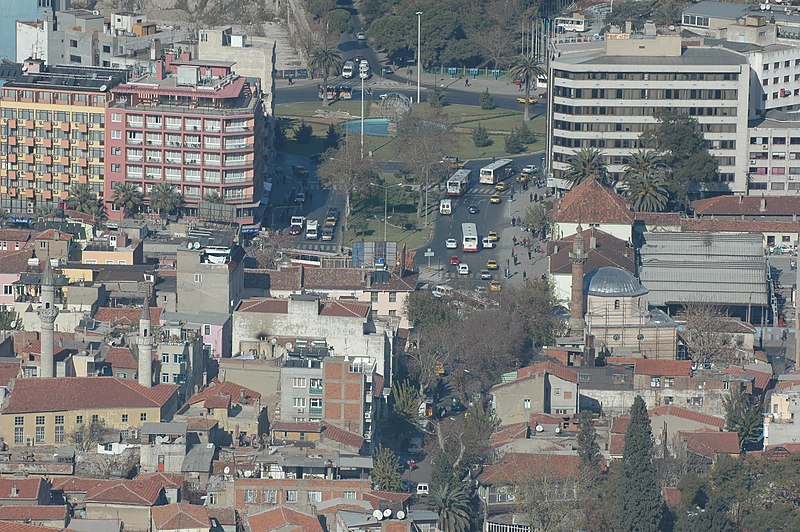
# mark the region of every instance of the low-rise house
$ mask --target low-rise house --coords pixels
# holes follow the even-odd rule
[[[210,517],[208,509],[202,506],[185,503],[174,503],[156,507],[152,509],[152,521],[151,532],[222,532],[222,527],[217,525]]]
[[[149,531],[152,518],[152,511],[155,506],[166,504],[166,500],[162,486],[156,481],[118,480],[105,483],[89,489],[86,494],[84,501],[86,509],[86,517],[90,519],[120,519],[124,521],[126,530],[141,531]]]
[[[695,201],[693,207],[696,216],[700,218],[709,218],[723,220],[739,219],[743,220],[770,221],[797,222],[800,211],[800,197],[795,195],[775,196],[766,197],[762,196],[723,195]]]
[[[575,370],[556,363],[547,361],[525,367],[507,376],[508,381],[494,386],[490,391],[493,411],[506,425],[530,420],[531,413],[543,412],[548,414],[571,415],[578,413],[579,386]]]
[[[10,477],[39,477],[51,479],[73,475],[75,471],[75,447],[69,446],[54,448],[45,446],[33,448],[27,447],[11,447],[6,451],[0,451],[0,475]]]
[[[365,493],[371,492],[372,484],[370,478],[356,479],[347,479],[319,478],[307,475],[302,478],[238,478],[234,479],[235,491],[235,504],[237,509],[243,509],[249,506],[264,506],[293,504],[302,509],[307,509],[316,504],[338,498],[357,500],[362,500]]]
[[[16,251],[22,250],[29,245],[32,234],[32,231],[25,229],[18,229],[4,228],[0,230],[0,258]]]
[[[31,247],[0,254],[0,284],[2,288],[2,292],[0,292],[0,304],[4,307],[11,307],[20,297],[19,293],[20,289],[19,281],[22,274],[28,270],[29,266],[29,262],[34,256],[34,251]]]
[[[737,456],[741,453],[738,433],[734,432],[723,432],[705,431],[685,432],[681,431],[676,434],[678,457],[688,461],[694,470],[704,470],[714,464],[720,455]]]
[[[94,239],[85,246],[81,252],[81,263],[93,265],[139,265],[144,264],[143,245],[143,241],[134,241],[130,240],[123,234],[116,234]]]
[[[73,248],[73,235],[69,233],[56,229],[49,229],[36,234],[33,238],[36,254],[40,260],[55,260],[59,263],[64,263],[71,259],[70,254]]]
[[[680,407],[672,405],[670,406],[662,406],[651,409],[647,411],[651,421],[652,430],[654,434],[662,444],[666,444],[668,450],[674,457],[677,453],[680,444],[676,440],[678,433],[686,433],[698,431],[721,432],[726,424],[725,418],[710,415]]]
[[[184,485],[184,477],[180,474],[158,472],[154,473],[142,473],[136,476],[135,480],[144,481],[153,481],[159,483],[164,490],[166,499],[169,504],[181,502]]]
[[[0,506],[0,530],[9,525],[6,523],[20,523],[59,528],[64,528],[69,521],[69,514],[68,507],[64,505],[20,506],[12,505]]]
[[[287,532],[323,532],[324,530],[318,518],[312,515],[289,508],[274,508],[265,511],[251,514],[247,518],[247,523],[251,532],[272,532],[276,531]]]
[[[595,179],[586,179],[574,187],[555,203],[551,214],[553,225],[551,234],[554,241],[576,234],[578,226],[595,227],[609,235],[627,242],[632,240],[632,229],[634,221],[634,214],[623,197],[609,188],[602,185]]]
[[[4,505],[21,506],[29,506],[46,505],[50,503],[51,485],[49,481],[41,478],[0,478],[0,506]]]
[[[187,422],[148,422],[143,425],[139,432],[141,444],[140,449],[140,471],[144,473],[158,472],[163,473],[180,473],[183,462],[190,447],[187,436]]]

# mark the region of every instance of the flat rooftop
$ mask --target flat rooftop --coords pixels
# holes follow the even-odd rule
[[[48,88],[62,90],[74,89],[83,91],[106,92],[114,86],[127,80],[128,71],[119,69],[60,65],[47,67],[45,71],[37,73],[31,73],[23,72],[21,65],[18,71],[14,70],[9,71],[10,76],[4,86],[6,88]]]
[[[746,58],[732,51],[720,48],[702,47],[683,47],[680,56],[660,56],[632,54],[628,55],[607,55],[603,43],[590,42],[588,43],[572,43],[568,46],[556,45],[562,53],[560,57],[554,60],[554,64],[563,63],[593,65],[628,65],[640,67],[649,66],[672,66],[676,67],[687,66],[735,66],[747,64]]]

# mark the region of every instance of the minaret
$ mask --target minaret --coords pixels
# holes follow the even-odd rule
[[[584,239],[582,233],[582,228],[579,222],[577,229],[577,233],[573,243],[573,251],[569,254],[572,269],[571,303],[570,308],[571,314],[569,326],[571,335],[582,334],[585,327],[585,323],[584,318],[585,314],[584,295],[583,287],[584,283],[584,269],[587,256],[585,252]]]
[[[145,292],[144,300],[139,322],[139,335],[137,340],[138,352],[138,383],[143,386],[148,388],[152,387],[152,360],[153,340],[149,300],[149,292]]]
[[[41,328],[40,344],[41,346],[39,376],[43,378],[55,377],[54,364],[54,323],[58,314],[58,309],[54,306],[55,294],[55,279],[49,259],[45,259],[45,263],[43,273],[41,280],[41,304],[38,313],[40,318]]]

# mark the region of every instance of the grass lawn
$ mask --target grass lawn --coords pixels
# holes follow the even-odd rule
[[[278,118],[285,117],[312,117],[319,111],[331,111],[346,112],[355,117],[360,117],[361,111],[361,105],[360,100],[338,101],[325,108],[323,102],[306,102],[277,104],[275,107],[275,114]],[[369,116],[369,104],[365,100],[365,116]]]

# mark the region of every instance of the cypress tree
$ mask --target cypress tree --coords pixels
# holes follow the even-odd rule
[[[655,467],[653,463],[653,444],[651,426],[645,403],[641,396],[637,396],[631,409],[631,420],[625,437],[624,452],[621,468],[621,474],[616,495],[617,530],[621,532],[659,532],[664,504],[657,482]]]
[[[578,449],[578,453],[581,459],[581,465],[585,470],[597,472],[599,468],[600,460],[600,450],[597,442],[595,429],[593,424],[591,412],[587,411],[582,411],[579,415],[580,431],[577,439]]]

